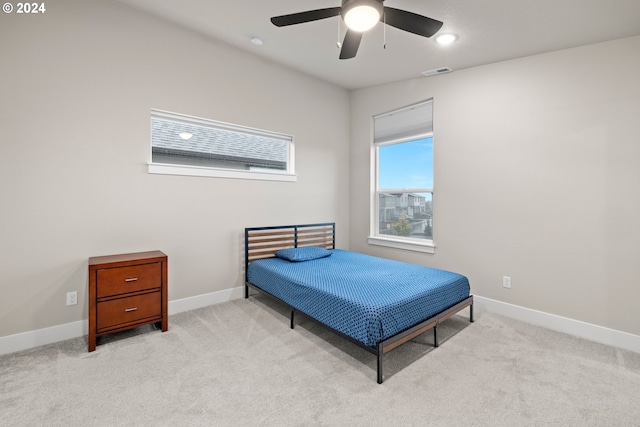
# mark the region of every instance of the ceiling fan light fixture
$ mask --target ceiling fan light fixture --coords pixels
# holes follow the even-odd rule
[[[379,21],[382,15],[382,2],[375,0],[353,0],[344,2],[342,9],[342,16],[347,26],[353,31],[362,32],[369,30]]]

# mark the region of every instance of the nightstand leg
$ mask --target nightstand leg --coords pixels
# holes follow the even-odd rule
[[[94,333],[89,332],[88,341],[88,352],[91,352],[96,350],[96,345],[97,339]]]

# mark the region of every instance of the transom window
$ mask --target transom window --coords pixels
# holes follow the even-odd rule
[[[148,172],[158,173],[252,179],[295,181],[293,162],[293,138],[287,135],[173,113],[156,110],[151,110],[151,161]]]
[[[432,100],[373,117],[374,119],[375,181],[375,195],[372,204],[373,222],[369,243],[433,253],[433,147]]]

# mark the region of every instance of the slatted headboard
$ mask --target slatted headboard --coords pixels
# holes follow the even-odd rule
[[[310,224],[279,226],[245,228],[245,275],[249,264],[253,261],[260,259],[272,258],[278,250],[298,247],[315,246],[327,249],[335,249],[335,223],[319,223],[317,224]]]

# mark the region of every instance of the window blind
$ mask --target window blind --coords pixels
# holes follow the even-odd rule
[[[378,145],[392,143],[424,136],[430,136],[433,132],[433,101],[429,100],[408,107],[374,116],[374,143]]]

